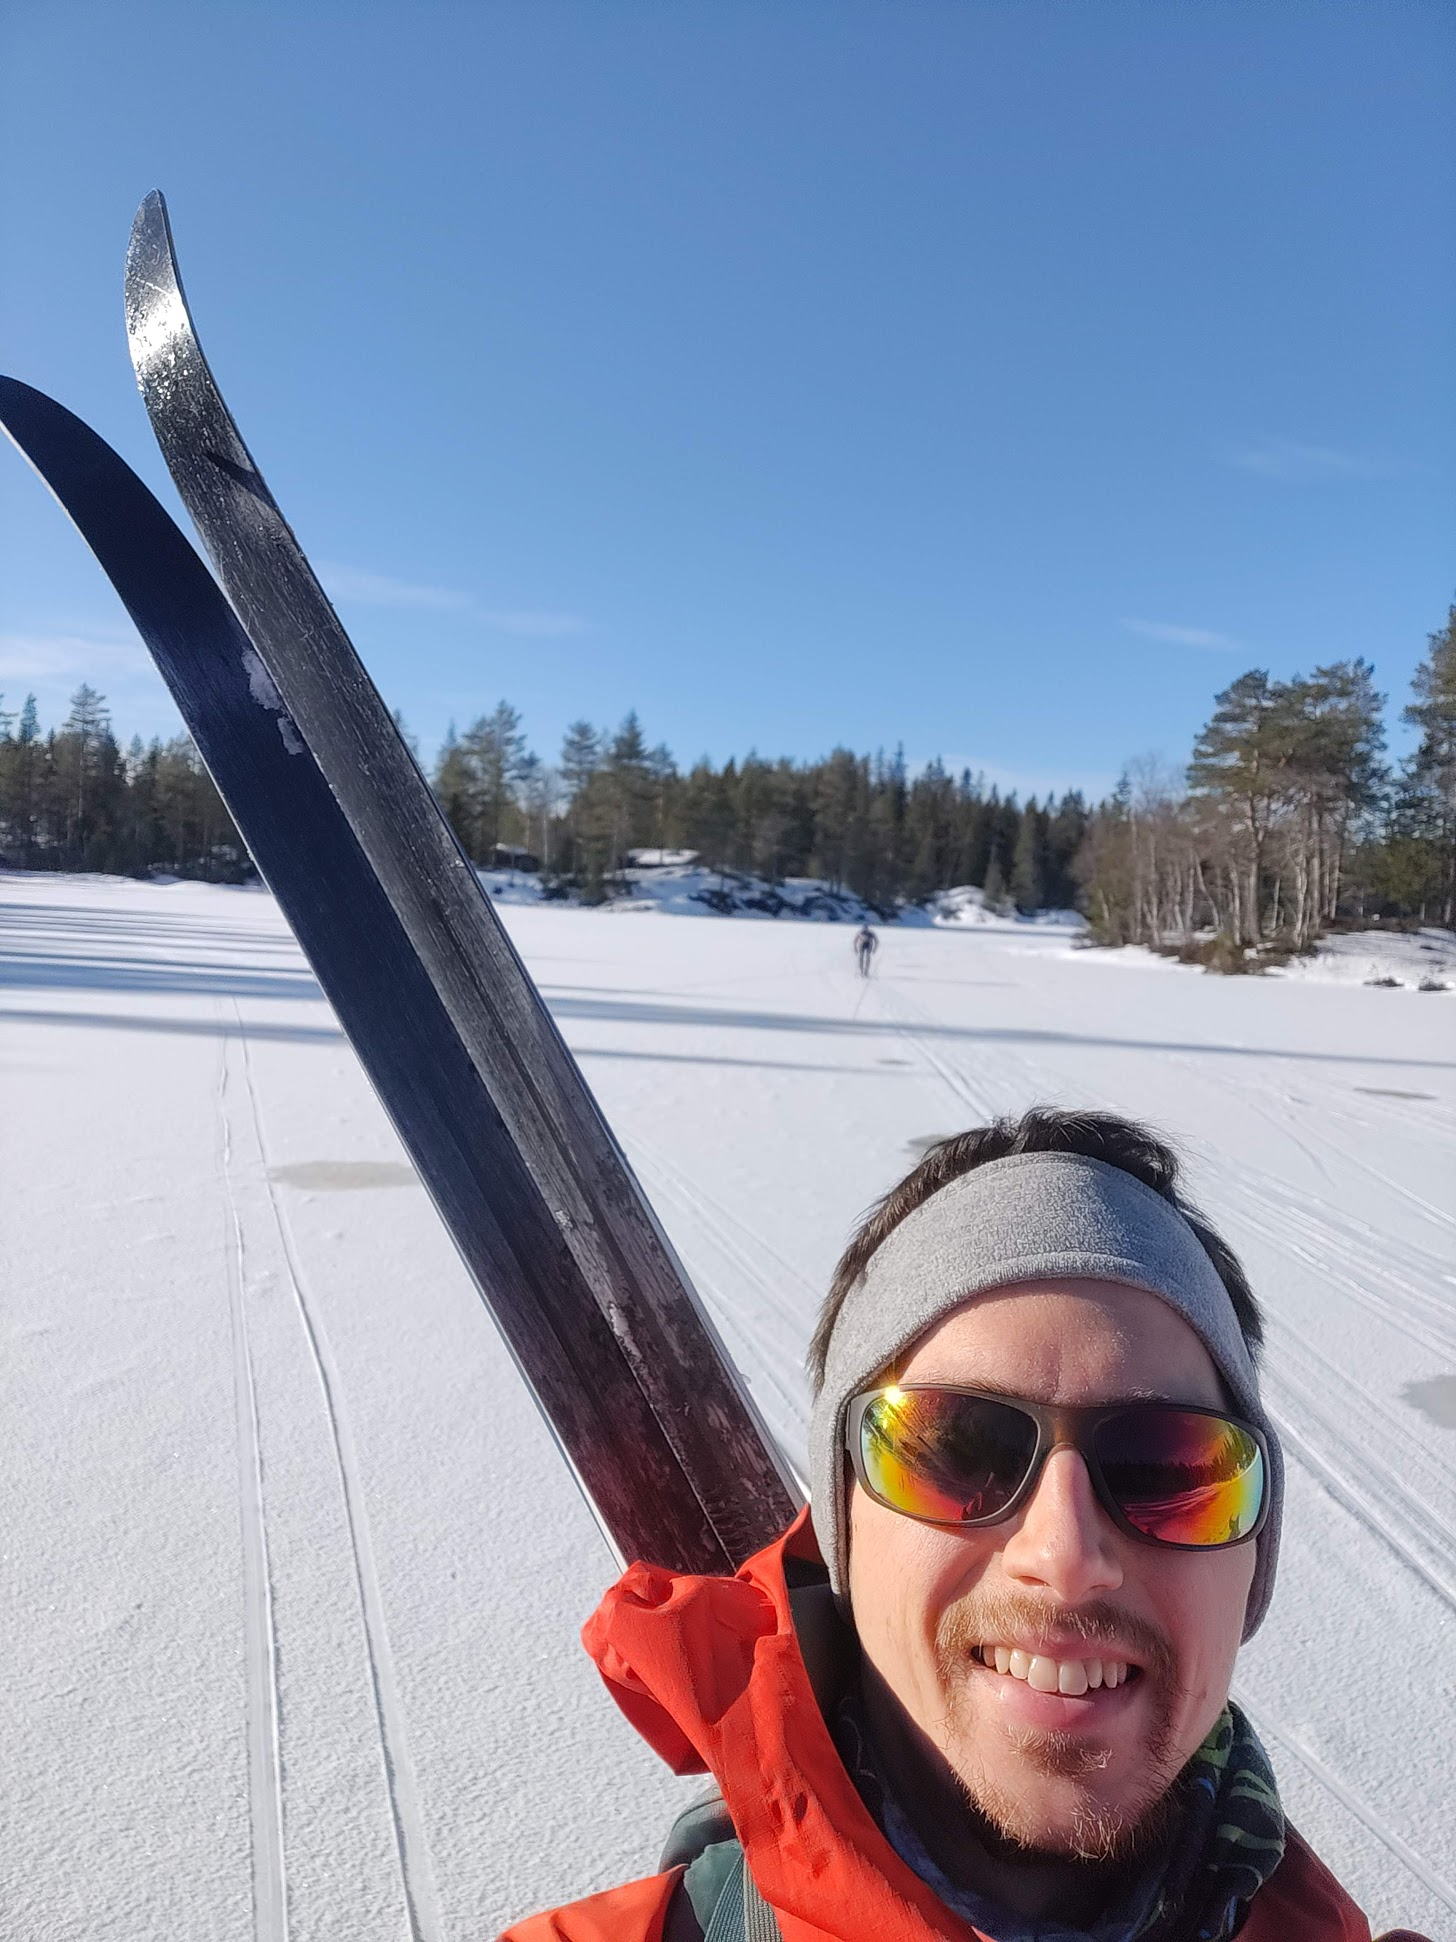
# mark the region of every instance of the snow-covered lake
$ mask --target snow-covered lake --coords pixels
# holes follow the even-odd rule
[[[575,1636],[613,1571],[607,1553],[271,899],[260,892],[7,875],[0,879],[0,1286],[4,1307],[4,1843],[0,1847],[0,1930],[49,1942],[170,1935],[192,1942],[485,1942],[508,1918],[650,1868],[682,1790],[617,1718]],[[522,907],[502,913],[768,1418],[797,1458],[806,1420],[800,1356],[831,1265],[858,1213],[911,1163],[923,1141],[1038,1100],[1104,1105],[1152,1119],[1181,1139],[1196,1195],[1243,1252],[1270,1315],[1268,1389],[1291,1459],[1285,1546],[1274,1613],[1240,1664],[1237,1689],[1269,1744],[1292,1816],[1376,1919],[1456,1934],[1456,996],[1307,978],[1218,980],[1140,955],[1080,952],[1055,928],[890,929],[866,987],[842,927]]]

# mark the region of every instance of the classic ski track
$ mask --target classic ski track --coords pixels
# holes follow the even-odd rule
[[[1361,1272],[1354,1274],[1341,1264],[1361,1248],[1357,1236],[1340,1233],[1338,1220],[1309,1215],[1307,1209],[1281,1200],[1250,1179],[1242,1182],[1227,1215],[1231,1224],[1242,1224],[1279,1253],[1318,1273],[1333,1291],[1377,1316],[1380,1320],[1446,1361],[1456,1359],[1456,1326],[1452,1322],[1450,1305],[1371,1261],[1357,1263]],[[1290,1228],[1301,1231],[1312,1247],[1309,1252],[1288,1237]],[[1383,1281],[1397,1292],[1394,1298],[1369,1285],[1371,1280]]]
[[[1233,1695],[1239,1706],[1254,1718],[1259,1735],[1274,1741],[1293,1758],[1406,1867],[1446,1907],[1456,1913],[1456,1888],[1428,1864],[1391,1826],[1310,1749],[1294,1730],[1275,1718],[1266,1709],[1248,1702],[1236,1688]]]
[[[935,1023],[926,1008],[886,982],[876,982],[874,987],[876,1003],[889,1029],[919,1056],[924,1065],[980,1121],[991,1120],[1001,1109],[994,1104],[989,1094],[981,1091],[956,1068],[931,1049],[920,1035],[916,1027]],[[913,1015],[909,1018],[895,1015],[897,1008]]]
[[[227,1202],[226,1264],[234,1386],[240,1532],[243,1557],[244,1639],[252,1923],[255,1942],[287,1942],[289,1923],[283,1835],[283,1796],[278,1731],[277,1641],[273,1613],[255,1376],[246,1316],[246,1245],[232,1175],[233,1143],[228,1101],[231,1062],[229,1033],[219,1033],[219,1065],[216,1097],[220,1132],[220,1176]]]
[[[1302,1365],[1301,1378],[1314,1396],[1342,1402],[1348,1419],[1376,1433],[1358,1446],[1362,1451],[1392,1444],[1403,1470],[1422,1474],[1432,1493],[1456,1491],[1456,1461],[1447,1458],[1435,1443],[1418,1435],[1404,1418],[1393,1410],[1385,1398],[1346,1373],[1280,1317],[1269,1317],[1269,1340],[1274,1343],[1282,1374],[1288,1375],[1290,1363]]]
[[[796,1335],[801,1332],[802,1324],[732,1236],[730,1223],[757,1242],[757,1237],[726,1208],[701,1189],[699,1185],[635,1136],[630,1143],[646,1175],[655,1177],[656,1194],[678,1204],[685,1216],[683,1241],[673,1243],[685,1256],[689,1253],[688,1222],[696,1223]],[[758,1350],[752,1374],[766,1382],[781,1400],[787,1421],[797,1425],[802,1437],[807,1437],[807,1407],[804,1393],[791,1391],[777,1372],[782,1362],[784,1343],[773,1337],[766,1323],[720,1295],[715,1303],[720,1324],[747,1338]],[[705,1286],[711,1285],[706,1275],[700,1277]],[[705,1210],[711,1205],[719,1218]]]
[[[1266,1374],[1266,1405],[1285,1449],[1328,1493],[1385,1545],[1454,1611],[1456,1607],[1456,1537],[1441,1515],[1406,1489],[1384,1465],[1345,1436],[1311,1398],[1285,1375],[1271,1371]],[[1315,1420],[1315,1434],[1293,1417],[1287,1405],[1290,1395],[1299,1409]],[[1379,1484],[1373,1492],[1361,1483]]]
[[[648,1168],[676,1187],[682,1197],[691,1196],[693,1205],[713,1210],[703,1224],[711,1229],[721,1224],[720,1238],[727,1249],[733,1247],[728,1230],[734,1230],[766,1257],[816,1303],[821,1297],[808,1278],[736,1213],[729,1206],[648,1141],[634,1135],[631,1145],[643,1155]],[[745,1259],[744,1264],[761,1290],[792,1330],[801,1330],[803,1318],[778,1291],[777,1284],[757,1270]]]
[[[1385,1129],[1405,1137],[1415,1133],[1436,1137],[1456,1148],[1456,1112],[1437,1096],[1404,1099],[1385,1097],[1383,1089],[1291,1075],[1284,1086],[1264,1085],[1279,1105],[1298,1109],[1305,1104],[1316,1106],[1325,1125],[1336,1122],[1364,1140]],[[1348,1149],[1337,1145],[1316,1123],[1317,1136],[1327,1139],[1335,1151],[1361,1165],[1371,1165]],[[1306,1088],[1313,1097],[1304,1102],[1294,1088]],[[1451,1218],[1437,1209],[1437,1219],[1445,1225]],[[1400,1182],[1377,1175],[1400,1192]],[[1358,1109],[1350,1097],[1351,1091],[1359,1093]]]
[[[1335,1157],[1338,1163],[1364,1173],[1391,1194],[1408,1202],[1426,1219],[1446,1233],[1456,1232],[1456,1218],[1382,1170],[1366,1157],[1341,1145],[1321,1129],[1318,1118],[1302,1121],[1297,1131],[1288,1110],[1288,1096],[1266,1081],[1239,1086],[1238,1094],[1277,1130],[1295,1142],[1327,1180],[1330,1176],[1325,1154]],[[1215,1072],[1210,1075],[1228,1091],[1232,1085],[1226,1075]],[[1311,1137],[1326,1150],[1323,1154],[1308,1142]]]
[[[1252,1077],[1237,1084],[1214,1065],[1182,1057],[1175,1062],[1255,1111],[1282,1136],[1292,1141],[1336,1192],[1336,1184],[1331,1178],[1329,1160],[1364,1173],[1384,1189],[1407,1202],[1444,1234],[1456,1231],[1456,1216],[1447,1213],[1321,1131],[1317,1119],[1305,1119],[1293,1124],[1288,1094]],[[1281,1217],[1290,1209],[1310,1223],[1307,1208],[1326,1204],[1306,1196],[1297,1204],[1273,1200],[1253,1170],[1227,1160],[1227,1170],[1240,1176],[1248,1193],[1271,1205]],[[1372,1256],[1378,1247],[1378,1258],[1371,1260],[1371,1271],[1384,1280],[1397,1280],[1385,1265],[1392,1243],[1389,1235],[1375,1235],[1366,1223],[1350,1220],[1350,1230],[1361,1230],[1355,1245],[1365,1236]],[[1312,1088],[1331,1093],[1343,1108],[1343,1101],[1329,1082],[1313,1081]],[[1326,1208],[1322,1223],[1328,1227],[1348,1218]],[[1401,1284],[1418,1300],[1429,1300],[1407,1284]],[[1321,1144],[1322,1152],[1309,1142],[1311,1136]],[[1445,1304],[1441,1313],[1450,1315],[1450,1304]]]
[[[325,1335],[306,1294],[306,1280],[274,1182],[268,1178],[268,1199],[290,1287],[322,1396],[340,1488],[365,1639],[372,1700],[402,1895],[411,1942],[443,1942],[444,1928],[416,1777],[409,1754],[403,1709],[400,1702],[367,1516],[361,1472],[341,1398],[341,1387]],[[237,1000],[232,1000],[257,1146],[266,1177],[269,1171],[268,1152],[248,1038]]]

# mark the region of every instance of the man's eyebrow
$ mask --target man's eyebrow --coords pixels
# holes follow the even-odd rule
[[[993,1380],[967,1380],[948,1377],[928,1377],[916,1376],[903,1385],[912,1389],[920,1387],[969,1390],[979,1394],[1013,1403],[1036,1402],[1038,1407],[1054,1407],[1011,1387]],[[1086,1406],[1090,1408],[1113,1408],[1125,1403],[1156,1402],[1175,1406],[1200,1408],[1210,1406],[1205,1404],[1190,1404],[1187,1398],[1160,1388],[1142,1386],[1130,1388]]]

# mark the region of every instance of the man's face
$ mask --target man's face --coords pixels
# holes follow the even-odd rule
[[[1101,1508],[1081,1454],[1060,1446],[1049,1455],[1032,1496],[1005,1523],[959,1532],[917,1522],[879,1504],[855,1484],[850,1509],[850,1594],[860,1643],[880,1680],[995,1830],[1024,1846],[1053,1854],[1108,1857],[1130,1849],[1225,1704],[1255,1562],[1252,1543],[1207,1553],[1159,1548],[1125,1536]],[[1149,1397],[1226,1408],[1214,1365],[1194,1331],[1158,1297],[1116,1284],[1073,1280],[1020,1285],[973,1299],[924,1337],[898,1374],[903,1381],[978,1386],[1052,1405],[1081,1406]],[[996,1647],[1066,1664],[1113,1660],[1130,1668],[1124,1682],[1069,1696],[996,1669]]]

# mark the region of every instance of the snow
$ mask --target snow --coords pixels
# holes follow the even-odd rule
[[[931,921],[936,927],[949,928],[971,927],[1015,930],[1027,926],[1038,928],[1050,927],[1078,932],[1086,929],[1085,919],[1075,911],[1050,909],[1040,911],[1026,918],[1007,908],[999,908],[987,903],[983,890],[974,886],[961,886],[937,894],[927,906]]]
[[[1075,911],[1046,910],[1029,917],[988,905],[980,887],[965,886],[938,893],[923,905],[905,904],[885,911],[820,878],[791,878],[775,883],[740,871],[707,869],[696,862],[696,851],[636,850],[629,853],[631,865],[612,886],[609,900],[597,908],[617,914],[650,911],[666,915],[747,917],[762,920],[883,925],[889,923],[898,928],[974,926],[1009,931],[1052,928],[1078,932],[1085,930],[1085,920]],[[517,905],[559,903],[582,907],[578,894],[549,892],[539,875],[516,870],[483,868],[476,873],[494,902]]]
[[[1427,927],[1410,933],[1370,929],[1333,935],[1323,939],[1312,956],[1294,960],[1270,974],[1303,982],[1376,985],[1384,981],[1387,989],[1404,988],[1428,996],[1436,986],[1456,992],[1456,933]]]
[[[792,878],[776,884],[744,872],[701,867],[691,851],[644,850],[629,852],[633,864],[610,884],[608,900],[596,908],[615,914],[647,912],[683,916],[739,916],[762,920],[875,923],[882,921],[880,912],[857,896],[818,879]],[[580,899],[574,892],[561,897],[548,892],[540,877],[517,871],[482,869],[477,872],[491,899],[508,904],[566,903],[580,908]],[[908,905],[897,914],[896,921],[911,925],[931,922],[927,911]]]
[[[529,1910],[649,1869],[683,1790],[617,1717],[575,1639],[612,1571],[604,1546],[269,896],[256,890],[0,875],[0,1286],[4,1292],[6,1795],[10,1810],[0,1881],[6,1932],[76,1942],[84,1937],[475,1942]],[[1177,1132],[1198,1198],[1243,1253],[1271,1316],[1267,1385],[1291,1458],[1284,1555],[1272,1618],[1241,1659],[1236,1687],[1269,1743],[1292,1816],[1375,1918],[1451,1935],[1456,1924],[1448,1762],[1456,1736],[1456,1053],[1447,1001],[1298,966],[1280,977],[1213,979],[1141,954],[1080,950],[1068,926],[976,921],[884,927],[874,978],[862,983],[838,923],[661,923],[499,898],[502,913],[776,1433],[802,1462],[806,1399],[799,1363],[819,1294],[852,1222],[931,1138],[1039,1099],[1114,1106]],[[1383,962],[1369,936],[1322,952],[1320,964]],[[1409,968],[1434,958],[1417,939],[1387,939]]]

